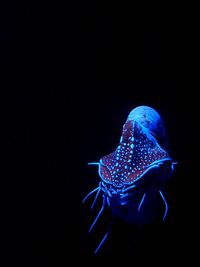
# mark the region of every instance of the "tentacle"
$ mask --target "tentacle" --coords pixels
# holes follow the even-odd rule
[[[103,203],[101,208],[94,221],[91,226],[89,230],[90,233],[92,229],[98,220],[100,216],[104,209],[105,205],[105,196],[103,199]]]
[[[109,196],[106,197],[106,198],[108,206],[110,207],[110,203]]]
[[[98,246],[94,252],[95,255],[99,250],[107,238],[110,231],[111,230],[108,230],[101,241]]]
[[[174,165],[178,164],[178,162],[172,162],[171,165],[171,170],[169,176],[171,176],[174,171]]]
[[[165,212],[163,217],[163,221],[164,221],[168,212],[168,205],[166,200],[162,192],[161,191],[160,189],[159,192],[161,196],[161,198],[162,198],[165,205]]]
[[[144,201],[146,194],[147,193],[144,193],[142,198],[140,202],[138,207],[138,211],[139,211]]]
[[[101,184],[99,184],[99,187],[97,192],[95,198],[91,207],[92,210],[94,206],[98,197],[101,190]]]
[[[99,186],[93,190],[86,195],[86,196],[82,201],[83,204],[87,198],[92,194],[99,189]]]
[[[88,165],[100,165],[100,163],[96,162],[92,162],[88,163]]]
[[[133,185],[128,187],[122,190],[124,191],[122,191],[123,193],[135,187],[137,185],[135,184]]]
[[[125,201],[123,202],[121,202],[121,204],[122,206],[127,204],[129,202]]]
[[[121,192],[120,197],[121,199],[126,197],[130,194],[126,193],[127,194],[122,193]]]

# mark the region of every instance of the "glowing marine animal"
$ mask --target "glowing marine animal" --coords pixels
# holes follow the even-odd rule
[[[130,198],[141,186],[146,177],[150,180],[148,174],[164,167],[168,171],[164,172],[158,172],[160,175],[157,188],[156,189],[164,203],[165,209],[163,216],[164,221],[168,211],[168,204],[161,189],[163,184],[169,177],[174,169],[174,163],[165,149],[166,145],[166,133],[163,121],[159,115],[154,109],[147,106],[139,106],[131,111],[123,127],[122,135],[118,146],[114,152],[101,158],[99,162],[93,162],[88,165],[98,165],[98,170],[101,180],[98,187],[89,193],[83,200],[83,202],[91,195],[96,192],[95,198],[93,202],[92,207],[94,206],[100,193],[101,193],[103,199],[101,208],[90,228],[89,232],[91,231],[102,213],[105,207],[109,207],[113,210],[120,207],[129,205]],[[142,196],[137,205],[137,212],[141,212],[140,211],[144,202],[147,197],[148,191],[141,190]],[[109,234],[107,232],[94,252],[97,253],[99,249]]]

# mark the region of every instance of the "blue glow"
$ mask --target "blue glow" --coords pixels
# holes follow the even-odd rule
[[[135,200],[130,198],[137,196],[137,191],[141,184],[140,181],[150,170],[166,166],[168,172],[170,167],[169,177],[174,170],[174,166],[178,162],[173,162],[168,153],[165,146],[167,143],[165,126],[159,114],[154,109],[147,106],[138,106],[130,112],[126,121],[123,127],[122,135],[119,144],[115,150],[111,153],[102,157],[99,162],[91,162],[87,165],[98,165],[98,171],[100,178],[99,186],[92,191],[84,198],[83,202],[92,194],[96,192],[91,208],[92,209],[97,201],[100,194],[102,196],[103,202],[101,207],[97,215],[89,229],[89,233],[91,231],[99,219],[105,208],[113,209],[113,216],[115,209],[119,209],[117,212],[123,220],[127,220],[131,223],[135,223],[135,214],[131,215],[128,212],[128,220],[124,211],[131,210],[132,201]],[[164,214],[162,219],[165,220],[168,212],[168,204],[160,188],[162,188],[164,180],[160,176],[161,186],[156,190],[157,194],[159,193],[165,206]],[[135,202],[137,206],[136,211],[141,211],[143,203],[147,198],[146,192],[150,189],[146,184],[145,192],[141,197],[139,204]],[[94,252],[96,254],[104,243],[109,233],[107,232]],[[141,220],[145,220],[145,216],[142,216]]]
[[[99,250],[102,245],[108,236],[109,232],[109,230],[105,235],[100,243],[94,252],[95,255]]]
[[[137,186],[135,184],[131,186],[129,186],[126,188],[121,191],[124,192],[125,192]]]
[[[98,162],[90,162],[92,163],[88,163],[88,165],[100,165],[100,163]]]
[[[105,202],[104,200],[101,208],[94,221],[91,226],[89,230],[90,233],[92,229],[98,220],[100,216],[104,209],[105,203]]]
[[[123,202],[121,202],[121,204],[122,206],[127,204],[129,202],[125,201]]]
[[[146,194],[147,193],[144,193],[142,198],[138,207],[138,211],[139,211],[144,201]]]
[[[173,172],[174,170],[174,165],[178,164],[178,162],[172,162],[171,169]]]
[[[133,150],[134,145],[132,144],[130,146]]]
[[[99,188],[96,194],[95,198],[91,207],[92,210],[94,206],[98,197],[101,190],[101,189],[100,185]]]
[[[158,137],[164,141],[166,141],[163,139],[166,139],[166,135],[165,126],[160,116],[156,110],[148,106],[139,106],[135,108],[129,113],[127,121],[128,120],[137,122],[144,126],[149,132],[150,134]]]
[[[110,203],[109,196],[107,196],[107,203],[110,208]]]
[[[100,188],[98,187],[96,188],[87,194],[86,196],[82,201],[83,204],[87,198],[92,194]]]
[[[173,160],[169,157],[167,157],[160,160],[157,160],[151,163],[149,166],[150,167],[158,166],[159,168],[159,165],[164,163],[165,161],[169,161]]]
[[[160,189],[159,192],[164,202],[165,206],[165,212],[163,217],[163,221],[164,221],[168,212],[168,205],[166,200],[162,192],[161,191]]]

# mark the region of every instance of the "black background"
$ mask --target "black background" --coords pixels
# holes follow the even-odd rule
[[[194,143],[193,132],[193,104],[195,90],[190,87],[188,74],[190,67],[188,60],[192,46],[188,40],[190,36],[188,26],[187,16],[183,16],[181,11],[173,6],[150,7],[127,6],[123,4],[113,6],[101,3],[88,4],[84,1],[72,5],[51,3],[38,5],[11,3],[1,9],[1,27],[0,44],[2,108],[1,132],[5,135],[2,139],[1,212],[1,221],[3,249],[1,258],[4,266],[65,266],[71,260],[74,265],[81,259],[80,265],[94,263],[117,263],[159,266],[176,263],[191,262],[194,257],[194,251],[189,252],[193,244],[191,229],[195,226],[194,197],[192,168]],[[84,235],[92,217],[87,219],[90,213],[80,204],[86,193],[95,187],[99,180],[96,169],[87,166],[87,162],[96,161],[116,148],[121,134],[122,126],[131,110],[138,105],[148,105],[158,110],[166,123],[170,142],[170,155],[179,163],[173,178],[168,187],[168,199],[171,210],[165,224],[161,226],[155,226],[145,232],[139,254],[135,255],[131,250],[133,239],[123,237],[133,234],[130,226],[123,225],[115,230],[113,247],[108,245],[96,258],[87,251]]]

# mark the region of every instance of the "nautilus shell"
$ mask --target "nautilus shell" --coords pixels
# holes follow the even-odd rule
[[[117,147],[113,152],[101,158],[99,162],[92,162],[88,165],[97,165],[100,178],[101,178],[98,187],[91,191],[83,200],[83,202],[96,191],[96,195],[91,208],[93,208],[100,194],[102,197],[102,206],[91,226],[89,232],[94,228],[105,208],[110,208],[113,218],[117,217],[132,224],[148,223],[158,217],[157,199],[157,195],[162,201],[164,211],[162,216],[164,221],[168,211],[168,205],[163,193],[166,181],[171,175],[174,169],[175,162],[173,162],[167,151],[167,136],[164,123],[157,111],[150,107],[146,106],[138,106],[130,112],[127,119],[122,128],[122,134]],[[110,230],[109,229],[94,252],[97,253],[107,237]],[[148,208],[154,206],[154,211]]]
[[[157,163],[171,160],[166,150],[158,143],[157,138],[164,146],[166,142],[166,133],[163,121],[159,115],[154,109],[147,106],[139,106],[131,111],[123,127],[122,135],[118,146],[114,152],[101,158],[99,168],[99,174],[103,181],[113,184],[116,187],[120,187],[131,184],[140,178]]]

